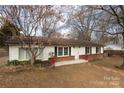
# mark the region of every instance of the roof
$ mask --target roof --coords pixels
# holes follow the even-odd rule
[[[39,37],[12,37],[10,38],[6,41],[7,45],[19,45],[24,44],[22,45],[27,44],[34,44],[39,45],[37,44],[42,44],[47,46],[48,44],[48,46],[52,45],[56,46],[60,45],[65,46],[104,46],[100,44],[98,44],[91,42],[87,41],[89,42],[83,41],[82,42],[74,39],[70,39],[60,38],[53,38]]]

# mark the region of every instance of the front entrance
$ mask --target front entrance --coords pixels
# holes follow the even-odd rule
[[[75,59],[79,59],[79,47],[76,47],[75,50]]]
[[[75,59],[79,59],[79,55],[77,53],[75,56]]]

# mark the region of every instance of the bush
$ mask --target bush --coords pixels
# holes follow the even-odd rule
[[[36,60],[34,64],[41,64],[43,62],[40,60]]]
[[[20,65],[27,65],[31,64],[30,59],[29,61],[25,60],[24,61],[12,60],[13,61],[8,61],[8,64],[6,65],[11,65],[15,66]],[[51,65],[49,60],[47,61],[36,60],[34,64],[34,65],[39,64],[42,66],[50,66]]]
[[[36,60],[34,64],[35,65],[39,65],[39,64],[43,67],[50,66],[51,65],[49,60],[44,61],[38,60]]]
[[[8,61],[8,64],[6,65],[11,65],[15,66],[20,65],[25,65],[30,64],[30,61],[24,61],[12,60],[13,61]]]
[[[30,64],[30,59],[29,61],[25,60],[23,61],[18,61],[21,63],[18,65],[26,65]]]
[[[46,66],[50,66],[51,65],[50,61],[46,60],[48,61],[43,61],[41,62],[41,66],[46,67]]]
[[[19,64],[19,61],[17,60],[11,60],[13,61],[8,61],[8,65],[14,65],[15,66]]]

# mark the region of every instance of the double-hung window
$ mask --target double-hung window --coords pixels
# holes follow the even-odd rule
[[[22,59],[25,60],[26,58],[26,49],[24,48],[19,48],[19,59],[22,60]]]
[[[69,54],[69,47],[58,47],[57,50],[58,48],[58,53],[57,51],[58,56],[68,56]]]
[[[101,52],[101,48],[100,47],[96,47],[96,52],[97,54]]]
[[[87,54],[91,54],[92,52],[92,48],[90,47],[85,47],[85,53]]]
[[[62,56],[63,54],[63,47],[58,47],[58,56]]]
[[[68,47],[64,47],[64,55],[68,55]]]
[[[19,59],[22,60],[29,60],[30,59],[32,54],[31,55],[31,51],[27,48],[19,48]],[[40,58],[42,55],[41,56],[42,49],[41,51],[39,47],[39,49],[35,48],[33,50],[35,54],[36,51],[37,54],[36,55],[40,55],[36,58]],[[41,54],[39,54],[39,53],[40,53]]]

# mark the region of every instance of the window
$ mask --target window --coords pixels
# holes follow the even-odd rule
[[[62,47],[58,47],[58,56],[62,56],[63,54],[63,48]]]
[[[29,60],[30,59],[32,54],[31,55],[31,51],[27,48],[19,48],[19,59],[22,60]],[[37,52],[37,48],[34,48],[33,51],[38,53],[36,54],[40,56],[36,57],[39,58],[41,58],[42,55],[40,55],[43,54],[39,52],[43,51],[39,48]],[[39,54],[39,53],[40,53],[40,54]]]
[[[26,59],[26,53],[25,48],[20,48],[19,51],[19,59]]]
[[[36,59],[40,59],[42,50],[40,49],[42,48],[33,48],[33,54],[34,52],[37,57],[38,58]],[[32,55],[31,52],[27,47],[26,49],[26,59],[30,59]],[[38,55],[39,56],[37,56],[37,55]]]
[[[64,55],[68,55],[68,47],[64,47]]]
[[[55,56],[57,52],[58,57],[59,56],[67,56],[71,54],[71,49],[68,47],[55,47]]]
[[[92,52],[92,48],[90,47],[85,47],[85,54],[91,54]]]
[[[96,53],[100,53],[101,52],[101,48],[100,47],[96,47]]]
[[[39,53],[38,59],[41,59],[43,56],[43,49],[41,48],[39,48],[38,55]]]
[[[29,49],[27,47],[26,50],[26,59],[30,59],[31,57],[31,53]]]

